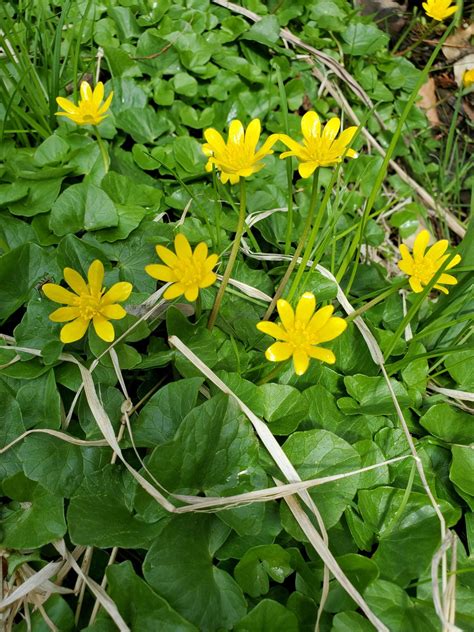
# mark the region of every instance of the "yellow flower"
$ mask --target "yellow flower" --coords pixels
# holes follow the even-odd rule
[[[474,68],[465,71],[463,75],[463,83],[465,88],[471,87],[474,83]]]
[[[43,285],[42,289],[46,296],[53,301],[67,305],[54,311],[49,317],[53,322],[69,322],[61,328],[60,338],[63,343],[69,343],[77,341],[85,335],[91,320],[98,336],[106,342],[113,342],[115,335],[114,328],[109,319],[117,320],[126,317],[126,310],[116,303],[126,301],[132,290],[132,284],[125,282],[119,282],[115,284],[104,294],[105,290],[103,286],[104,268],[100,260],[95,260],[90,266],[88,272],[88,284],[78,272],[70,268],[64,268],[64,278],[74,293],[56,284],[50,283]]]
[[[82,81],[80,88],[81,98],[77,106],[68,99],[61,97],[56,98],[57,104],[66,112],[57,112],[56,116],[65,116],[74,122],[79,125],[98,125],[107,115],[106,113],[110,106],[114,92],[111,92],[104,103],[102,103],[104,92],[104,86],[102,82],[98,82],[93,92],[88,82]]]
[[[430,238],[428,230],[422,230],[416,237],[413,247],[413,255],[411,255],[406,245],[400,245],[400,251],[402,258],[398,263],[398,267],[405,273],[409,275],[409,282],[412,289],[415,293],[419,293],[423,291],[423,287],[429,284],[431,280],[449,257],[449,255],[444,254],[448,247],[448,240],[442,240],[435,242],[425,255]],[[449,274],[442,273],[434,287],[448,295],[448,290],[440,284],[455,285],[457,282],[456,278]],[[461,260],[461,256],[457,254],[452,259],[446,267],[446,271],[457,265]]]
[[[450,6],[452,1],[453,0],[428,0],[422,4],[422,5],[427,15],[437,21],[442,21],[454,13],[455,13],[459,6]]]
[[[303,144],[298,143],[286,134],[280,134],[280,140],[289,147],[290,151],[285,152],[280,155],[281,159],[291,156],[296,156],[300,162],[298,169],[301,177],[306,178],[310,177],[317,168],[330,166],[341,162],[344,156],[356,158],[358,153],[348,147],[357,131],[357,127],[353,126],[341,132],[340,136],[336,139],[340,126],[340,119],[335,117],[329,120],[321,133],[321,122],[316,112],[310,110],[302,117],[301,126],[303,137]]]
[[[314,358],[332,364],[336,361],[334,353],[330,350],[315,345],[332,340],[341,334],[348,327],[344,319],[332,316],[334,307],[330,305],[322,308],[315,312],[316,302],[314,295],[309,292],[305,292],[299,301],[296,308],[296,313],[286,300],[280,299],[277,303],[277,310],[282,324],[267,321],[263,321],[257,324],[258,329],[278,340],[267,349],[265,355],[268,360],[274,362],[284,361],[292,357],[295,371],[298,376],[305,373],[309,365],[309,359]]]
[[[155,264],[146,265],[145,269],[148,274],[158,280],[173,283],[165,292],[163,297],[168,301],[184,294],[187,301],[195,301],[199,294],[199,290],[210,286],[215,283],[217,277],[213,270],[218,260],[218,255],[212,253],[208,258],[208,248],[204,242],[199,243],[193,252],[189,243],[184,234],[177,234],[174,241],[175,253],[167,248],[160,245],[156,245],[156,251],[159,257],[167,265]]]
[[[226,183],[229,179],[232,184],[237,183],[241,177],[247,177],[257,172],[264,167],[262,159],[273,152],[271,148],[280,136],[276,134],[271,134],[263,144],[260,150],[256,151],[261,131],[260,119],[252,119],[245,132],[242,123],[238,120],[233,120],[230,124],[227,145],[219,132],[212,128],[207,129],[204,133],[207,143],[202,146],[203,153],[209,157],[206,167],[206,171],[212,171],[213,165],[221,171],[221,182]]]

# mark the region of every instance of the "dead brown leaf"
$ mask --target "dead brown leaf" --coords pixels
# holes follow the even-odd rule
[[[456,82],[460,87],[463,83],[463,79],[464,73],[474,67],[474,52],[457,60],[453,65],[453,71]]]
[[[442,48],[442,51],[445,57],[449,61],[453,61],[473,51],[473,48],[470,43],[470,39],[474,36],[474,22],[465,27],[461,26],[451,35],[446,40]]]
[[[429,78],[425,84],[420,88],[419,93],[420,98],[418,102],[419,107],[424,110],[431,126],[435,127],[440,125],[440,121],[437,110],[437,99],[436,95],[435,82],[433,78]]]

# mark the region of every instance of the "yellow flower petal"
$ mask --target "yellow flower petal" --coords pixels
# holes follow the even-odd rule
[[[57,97],[56,100],[57,104],[66,111],[66,113],[72,114],[76,114],[79,112],[79,108],[77,106],[67,99],[62,97]]]
[[[307,178],[311,176],[319,165],[319,163],[317,162],[303,162],[299,164],[298,169],[299,173],[302,178]]]
[[[178,233],[175,237],[174,243],[175,249],[176,254],[179,259],[186,259],[192,257],[192,250],[188,240],[183,233]]]
[[[166,282],[173,282],[178,280],[174,271],[170,268],[166,266],[159,264],[150,264],[145,267],[145,271],[152,277],[158,280]]]
[[[107,305],[118,302],[122,302],[128,299],[132,291],[133,287],[131,283],[127,282],[118,282],[113,285],[104,295],[101,300],[101,305]]]
[[[412,289],[415,293],[419,293],[423,291],[423,288],[421,283],[420,280],[413,276],[412,275],[409,279],[409,283]]]
[[[315,310],[316,305],[316,301],[314,295],[309,292],[305,292],[297,304],[295,315],[296,323],[302,326],[306,327],[313,315]]]
[[[445,240],[440,240],[433,244],[428,251],[424,257],[429,260],[434,262],[438,260],[439,258],[443,256],[448,247],[448,240],[444,239]]]
[[[335,364],[336,358],[334,354],[331,350],[320,347],[311,347],[308,351],[309,357],[325,362],[329,364]]]
[[[337,317],[331,317],[328,321],[322,328],[318,330],[317,335],[317,343],[321,343],[326,342],[332,340],[337,337],[344,332],[347,327],[347,323],[344,319]]]
[[[73,269],[66,267],[63,272],[65,280],[74,292],[78,295],[82,294],[87,293],[87,284],[83,278],[78,272]]]
[[[294,351],[293,356],[293,363],[296,374],[300,376],[304,374],[308,368],[309,364],[309,358],[308,354],[304,351],[300,349]]]
[[[116,320],[124,318],[127,314],[126,310],[120,305],[116,304],[107,305],[101,306],[100,311],[101,315],[108,319],[112,319]]]
[[[93,103],[96,108],[99,108],[104,96],[104,85],[103,83],[99,81],[96,85],[92,93],[92,99],[91,99]]]
[[[70,321],[76,318],[80,315],[80,310],[76,307],[61,307],[53,312],[49,315],[49,319],[54,322],[65,322]]]
[[[446,267],[446,270],[450,270],[451,269],[458,264],[461,260],[461,256],[458,254],[456,254]]]
[[[212,285],[216,282],[217,278],[216,274],[212,272],[209,272],[202,278],[199,284],[199,288],[203,289],[208,287]]]
[[[121,305],[113,304],[115,305],[105,305],[100,307],[100,313],[106,318],[110,318],[113,320],[119,320],[127,315],[127,313]]]
[[[81,84],[80,88],[80,92],[82,100],[87,101],[93,100],[92,99],[92,91],[91,87],[88,82],[84,81]]]
[[[278,340],[286,341],[288,338],[286,331],[280,326],[273,322],[267,321],[260,321],[256,326],[258,330],[264,333],[273,337]]]
[[[264,142],[261,148],[255,154],[254,159],[259,160],[272,153],[271,149],[276,142],[280,139],[280,134],[271,134]],[[259,168],[263,168],[262,164]]]
[[[78,298],[77,296],[64,288],[56,284],[51,283],[47,283],[42,286],[43,293],[51,300],[58,303],[62,303],[66,305],[76,305]]]
[[[423,259],[426,248],[428,245],[430,238],[429,232],[426,230],[422,230],[416,237],[413,247],[413,255],[415,262],[419,262]]]
[[[401,244],[399,248],[402,258],[408,261],[412,264],[413,264],[413,259],[406,245],[405,244]]]
[[[293,352],[293,348],[289,343],[283,342],[276,342],[267,349],[265,353],[266,357],[269,361],[275,362],[284,361],[290,358]]]
[[[244,139],[244,129],[241,121],[237,120],[233,120],[230,124],[229,129],[229,133],[228,138],[230,143],[238,145],[242,143]]]
[[[206,260],[208,253],[208,248],[206,243],[204,242],[200,242],[196,247],[193,254],[193,259],[197,262],[203,262]]]
[[[331,304],[320,309],[315,313],[310,322],[308,326],[311,332],[315,333],[322,329],[330,319],[334,310],[334,308]]]
[[[340,119],[336,117],[332,117],[326,124],[323,131],[323,136],[327,141],[332,142],[336,137],[340,127]]]
[[[453,276],[452,275],[443,273],[439,278],[437,282],[441,284],[454,285],[458,283],[457,279]]]
[[[303,151],[304,151],[304,147],[289,136],[285,134],[280,134],[279,136],[279,140],[281,141],[294,152],[297,154]],[[281,157],[285,157],[288,152],[284,153],[286,154],[281,154]]]
[[[174,253],[169,249],[165,247],[160,245],[156,245],[155,249],[159,258],[168,266],[175,267],[178,262],[178,258],[175,253]]]
[[[110,107],[114,92],[112,90],[109,95],[103,104],[98,108],[97,113],[99,115],[104,115]],[[105,119],[105,116],[101,117]]]
[[[226,148],[225,142],[223,138],[219,132],[212,128],[210,128],[204,131],[204,136],[206,140],[210,145],[209,150],[220,152],[224,152]]]
[[[315,111],[309,111],[302,117],[301,124],[301,129],[304,137],[306,141],[310,141],[314,138],[319,137],[321,133],[321,125],[319,117]]]
[[[199,289],[197,285],[186,288],[185,293],[184,293],[186,300],[192,302],[196,300],[199,294]]]
[[[100,260],[97,259],[91,263],[88,272],[88,279],[91,295],[96,296],[100,295],[103,286],[104,272],[104,266]]]
[[[93,318],[93,325],[96,333],[100,338],[106,342],[112,342],[115,337],[115,333],[113,325],[106,318],[100,314],[96,314]]]
[[[66,343],[71,343],[81,339],[83,337],[87,330],[90,321],[91,320],[87,319],[78,318],[73,321],[63,326],[60,332],[60,338],[61,342]]]
[[[277,310],[280,317],[282,323],[286,330],[292,329],[294,325],[294,312],[292,307],[287,301],[283,299],[279,299],[277,302]]]
[[[250,154],[254,154],[260,137],[261,131],[261,125],[260,120],[257,118],[252,120],[249,124],[245,133],[245,139],[244,144],[246,149]]]
[[[180,283],[175,283],[169,287],[165,292],[163,296],[165,300],[171,300],[180,296],[185,293],[185,286]]]
[[[403,259],[399,261],[398,260],[397,264],[400,270],[405,273],[409,275],[413,274],[413,262],[409,262],[408,260],[404,259]]]

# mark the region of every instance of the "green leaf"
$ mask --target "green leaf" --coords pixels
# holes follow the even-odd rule
[[[50,211],[60,191],[62,178],[54,178],[52,179],[36,180],[30,183],[28,195],[19,201],[9,204],[9,209],[12,214],[21,216],[30,217]]]
[[[23,421],[21,409],[17,400],[14,396],[14,392],[0,379],[0,446],[5,447],[22,434],[26,429]],[[20,446],[18,444],[6,452],[0,455],[0,482],[5,478],[12,476],[23,469],[18,453]]]
[[[379,534],[379,545],[373,557],[379,568],[383,578],[389,579],[405,586],[426,569],[439,545],[439,519],[425,494],[412,492],[403,507],[405,490],[386,487],[380,487],[370,490],[360,490],[358,495],[359,501],[359,509],[363,518],[370,527]],[[439,500],[439,506],[449,525],[455,524],[459,518],[459,511],[443,500]],[[410,547],[405,546],[409,540]]]
[[[323,430],[312,430],[303,432],[294,432],[283,445],[283,449],[303,480],[328,476],[352,471],[360,468],[360,458],[354,448],[333,433]],[[313,487],[310,492],[323,518],[326,528],[330,528],[338,522],[344,510],[350,503],[356,492],[358,484],[358,476],[350,476],[334,482]],[[286,529],[295,537],[295,524],[289,513],[286,505],[282,505],[282,519]],[[296,533],[300,533],[298,528]],[[296,539],[301,539],[301,535]]]
[[[70,497],[78,487],[83,477],[83,460],[81,448],[58,438],[42,434],[26,436],[19,452],[25,474],[30,479],[36,481],[51,493],[59,496]]]
[[[122,473],[119,469],[109,465],[101,471],[86,477],[71,500],[67,514],[67,518],[70,536],[73,543],[105,548],[117,546],[123,548],[145,548],[149,546],[159,532],[156,524],[148,524],[134,516],[130,506],[130,475]]]
[[[114,564],[107,569],[108,591],[112,599],[117,606],[122,616],[131,629],[144,631],[155,629],[165,632],[197,632],[197,628],[173,610],[167,601],[154,592],[146,582],[135,574],[130,560],[119,564]]]
[[[63,537],[66,532],[66,525],[64,517],[64,502],[62,498],[50,493],[40,485],[27,479],[22,472],[13,477],[3,481],[3,494],[13,499],[11,503],[0,508],[0,543],[3,547],[17,549],[34,549],[45,545],[55,540]]]
[[[188,413],[178,428],[174,439],[168,443],[155,448],[147,464],[148,468],[167,490],[187,489],[200,490],[230,488],[238,485],[242,471],[256,464],[258,451],[258,445],[251,426],[241,412],[234,400],[226,395],[221,394],[205,402]]]
[[[370,584],[363,595],[368,604],[374,612],[386,625],[391,632],[407,632],[407,630],[416,630],[416,632],[433,632],[433,627],[432,622],[424,616],[423,612],[419,611],[412,603],[406,592],[396,584],[391,582],[378,579]]]
[[[26,428],[48,428],[59,429],[61,422],[61,402],[56,383],[54,371],[51,370],[37,378],[29,381],[19,388],[16,399],[21,409]]]
[[[474,388],[474,351],[461,351],[459,352],[448,355],[444,363],[449,373],[458,385],[458,389],[470,391]]]
[[[291,558],[290,554],[277,544],[273,544],[254,547],[248,550],[236,566],[234,570],[234,577],[244,592],[255,598],[268,592],[270,586],[269,577],[281,584],[294,571],[290,562]]]
[[[0,257],[0,286],[2,290],[2,299],[0,303],[0,319],[4,320],[14,312],[27,301],[33,287],[55,266],[51,264],[51,258],[47,251],[32,243],[20,246]]]
[[[145,558],[143,569],[145,578],[155,591],[166,599],[175,610],[198,627],[203,632],[210,632],[222,629],[230,629],[246,614],[246,603],[240,587],[227,572],[215,566],[212,561],[214,552],[213,535],[217,519],[212,517],[196,514],[173,517],[152,545]]]
[[[448,404],[443,403],[432,406],[419,420],[421,425],[431,434],[447,442],[452,443],[470,444],[474,442],[474,421],[469,413]]]
[[[388,35],[381,31],[373,24],[366,24],[355,21],[350,21],[349,25],[341,35],[345,43],[342,47],[344,52],[350,55],[358,56],[365,55],[370,55],[385,47],[389,39]]]
[[[355,612],[339,612],[333,619],[331,632],[373,632],[374,628],[368,620],[361,615]]]
[[[87,195],[87,185],[83,183],[71,185],[63,191],[52,206],[50,218],[50,228],[56,235],[61,236],[81,231],[84,227],[84,213]]]
[[[116,208],[109,196],[101,189],[90,183],[87,188],[84,212],[84,229],[90,231],[118,226],[118,216]]]
[[[452,448],[453,461],[450,470],[450,478],[452,482],[464,492],[474,497],[474,445],[467,446],[453,445]]]
[[[235,627],[236,632],[280,632],[283,630],[286,632],[299,632],[298,621],[294,613],[276,601],[269,599],[265,599],[258,603]]]
[[[153,447],[172,440],[182,421],[196,406],[199,390],[203,382],[203,378],[196,377],[172,382],[164,386],[148,400],[133,425],[133,435],[135,444],[139,447]]]
[[[264,16],[255,23],[246,33],[242,34],[241,39],[244,39],[258,42],[267,46],[270,46],[278,42],[280,33],[280,26],[277,17],[274,15],[267,15],[269,16]]]
[[[272,432],[277,435],[288,435],[295,431],[298,426],[307,413],[307,408],[304,398],[296,388],[286,385],[270,383],[261,386],[259,389],[263,396],[264,416]]]
[[[348,392],[354,399],[343,398],[339,399],[337,403],[341,410],[347,414],[371,414],[378,415],[393,414],[395,411],[393,401],[387,383],[383,377],[371,377],[364,375],[345,376],[344,381]],[[390,378],[391,384],[401,408],[411,405],[413,403],[404,386],[394,379]]]
[[[63,162],[66,158],[69,151],[69,146],[67,142],[55,133],[38,146],[34,156],[34,161],[36,165],[41,166],[55,164]]]
[[[47,623],[44,614],[48,617],[50,623],[56,626],[56,629],[62,632],[71,632],[75,629],[74,614],[70,607],[64,598],[57,594],[52,594],[42,605],[42,611],[35,609],[30,613],[30,619],[28,624],[23,620],[16,624],[14,628],[15,632],[27,632],[30,630],[37,632],[51,632],[51,625]]]

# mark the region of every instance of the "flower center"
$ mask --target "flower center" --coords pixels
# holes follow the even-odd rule
[[[426,259],[424,259],[420,262],[415,262],[413,265],[413,276],[417,278],[420,282],[424,284],[428,284],[436,272],[436,267],[433,263]]]
[[[100,299],[95,298],[89,295],[82,295],[77,298],[77,306],[80,311],[80,317],[85,320],[90,320],[99,312],[100,308]]]
[[[310,347],[314,344],[314,334],[298,321],[295,321],[294,327],[290,330],[287,330],[288,336],[288,343],[291,344],[294,350],[305,350]]]
[[[178,282],[185,286],[187,288],[198,285],[205,275],[205,272],[202,264],[196,264],[194,260],[190,258],[179,261],[174,271],[178,278]]]

